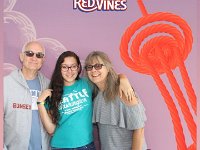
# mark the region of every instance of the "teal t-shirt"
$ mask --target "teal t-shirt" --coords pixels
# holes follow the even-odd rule
[[[92,114],[92,90],[90,84],[89,84],[87,79],[83,78],[77,80],[73,85],[69,86],[64,86],[63,89],[63,94],[61,103],[59,107],[60,117],[60,119],[51,140],[51,145],[52,147],[61,148],[74,148],[83,146],[88,144],[92,142],[93,140]]]

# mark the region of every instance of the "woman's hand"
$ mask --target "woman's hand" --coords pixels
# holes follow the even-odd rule
[[[54,90],[50,89],[45,89],[47,90],[44,90],[38,98],[38,102],[44,102],[45,101],[47,97],[51,97],[52,93],[50,93]]]
[[[128,101],[130,101],[135,97],[135,93],[128,79],[125,75],[121,74],[119,74],[120,83],[119,88],[120,98],[122,98],[123,92],[125,96]]]
[[[56,126],[52,121],[51,117],[47,111],[44,105],[44,103],[47,97],[51,97],[52,93],[53,90],[51,89],[48,89],[44,90],[41,94],[38,99],[39,104],[38,105],[38,109],[42,123],[48,133],[51,135],[54,133]]]

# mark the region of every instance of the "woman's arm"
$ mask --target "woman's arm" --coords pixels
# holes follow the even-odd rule
[[[38,108],[41,120],[43,125],[49,134],[52,135],[54,132],[56,125],[54,124],[53,123],[51,118],[46,109],[44,105],[45,100],[49,95],[51,98],[51,91],[53,90],[49,89],[46,89],[46,91],[45,89],[39,97],[38,100]]]
[[[142,150],[142,148],[144,141],[144,129],[142,126],[141,128],[133,130],[132,141],[132,150]],[[132,101],[128,101],[125,96],[124,94],[121,99],[121,100],[126,106],[130,106],[137,107],[136,105],[140,105],[138,104],[140,103],[137,96],[133,97],[134,98],[130,100]],[[139,114],[136,116],[141,117],[143,117]],[[135,119],[133,118],[132,118],[133,120]],[[130,113],[129,116],[131,115]]]
[[[142,150],[142,146],[144,141],[144,128],[141,128],[133,130],[132,141],[132,150]],[[127,106],[135,106],[139,104],[138,100],[136,96],[131,99],[131,101],[128,101],[125,96],[124,93],[121,99],[122,102]]]
[[[122,99],[123,92],[125,96],[128,101],[131,101],[135,96],[134,90],[133,89],[127,77],[123,74],[119,74],[119,76],[118,74],[120,82],[119,89],[120,96]]]
[[[144,128],[140,128],[138,129],[137,129],[133,131],[132,146],[132,150],[142,150],[142,146],[144,142]]]

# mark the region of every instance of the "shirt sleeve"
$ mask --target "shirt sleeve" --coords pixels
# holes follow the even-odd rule
[[[115,98],[117,99],[113,101],[105,101],[103,95],[99,93],[95,99],[94,104],[93,119],[93,123],[97,123],[97,122],[102,124],[115,125],[119,127],[128,129],[129,130],[133,130],[137,129],[142,128],[145,126],[145,122],[147,119],[145,113],[145,109],[141,101],[138,96],[138,103],[137,105],[129,106],[125,105],[119,97]]]
[[[127,106],[124,104],[120,104],[120,113],[119,122],[119,126],[123,128],[127,128],[129,130],[133,130],[137,129],[142,128],[145,126],[145,121],[147,120],[145,112],[145,109],[141,101],[139,99],[138,104],[137,104],[133,106]]]

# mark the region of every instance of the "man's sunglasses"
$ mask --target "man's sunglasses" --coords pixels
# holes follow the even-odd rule
[[[86,71],[90,71],[94,68],[93,67],[97,70],[99,70],[103,68],[101,67],[105,65],[101,64],[96,64],[94,65],[89,65],[85,66]]]
[[[41,52],[33,53],[35,52],[28,50],[30,51],[24,51],[25,55],[29,57],[33,57],[34,55],[35,54],[37,58],[43,58],[44,56],[45,55]]]

